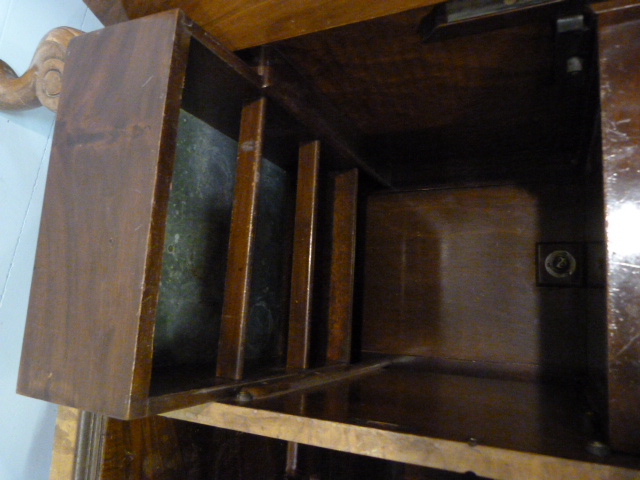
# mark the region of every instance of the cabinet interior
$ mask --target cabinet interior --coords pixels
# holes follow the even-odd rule
[[[249,63],[260,64],[268,52],[274,80],[290,78],[278,71],[284,64],[323,107],[326,122],[347,128],[343,135],[354,143],[367,168],[359,171],[353,271],[350,277],[352,323],[345,335],[352,365],[386,357],[394,363],[374,374],[273,399],[255,400],[256,406],[355,423],[379,424],[383,428],[459,440],[478,438],[494,446],[582,458],[587,442],[603,439],[606,418],[605,361],[604,221],[598,123],[598,89],[591,17],[584,15],[584,29],[574,36],[582,63],[580,72],[568,72],[564,38],[556,31],[558,12],[484,29],[423,40],[417,30],[430,7],[299,37],[237,54]],[[245,379],[280,374],[287,368],[287,349],[291,350],[292,267],[294,250],[298,142],[316,138],[314,129],[294,118],[299,111],[275,101],[267,105],[264,164],[260,182],[245,358]],[[206,229],[221,237],[207,243],[206,275],[201,278],[188,262],[179,262],[181,270],[203,282],[196,288],[179,279],[174,296],[184,301],[197,292],[208,292],[194,302],[215,304],[214,326],[207,311],[204,332],[190,323],[200,316],[176,314],[184,324],[172,339],[158,316],[151,394],[159,396],[225,382],[214,375],[227,256],[223,250],[230,226],[233,174],[240,120],[220,129],[218,117],[202,114],[202,99],[216,96],[189,77],[205,78],[206,61],[187,73],[183,109],[178,135],[176,167],[183,152],[201,159],[211,147],[224,154],[224,173],[212,172],[212,188],[224,192],[224,220]],[[330,349],[335,213],[343,207],[335,201],[336,177],[353,166],[331,141],[321,143],[308,364],[312,369],[339,363],[326,352]],[[578,270],[570,282],[546,280],[540,249],[569,249],[578,260]],[[165,266],[177,255],[170,205],[165,237]],[[526,425],[516,433],[510,426],[516,418]],[[179,354],[165,356],[162,341]],[[216,128],[230,134],[220,143]],[[180,195],[175,173],[172,196]]]
[[[70,46],[51,160],[19,381],[20,393],[122,419],[137,418],[215,401],[399,433],[596,462],[627,464],[633,460],[593,454],[616,428],[630,439],[619,449],[633,454],[634,424],[620,426],[625,411],[607,390],[613,372],[607,350],[608,302],[605,206],[602,143],[598,57],[593,14],[585,6],[555,1],[519,14],[457,21],[424,34],[437,8],[425,7],[232,53],[175,9],[77,37]]]

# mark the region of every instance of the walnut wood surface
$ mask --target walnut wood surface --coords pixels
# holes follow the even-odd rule
[[[57,414],[50,472],[50,480],[73,480],[75,463],[78,461],[76,453],[78,444],[78,425],[80,413],[78,410],[69,407],[59,406]]]
[[[475,362],[484,362],[514,372],[530,369],[535,375],[565,370],[579,372],[586,367],[584,304],[590,292],[579,288],[543,288],[536,285],[535,246],[537,242],[579,241],[585,237],[582,228],[584,194],[580,185],[523,185],[414,191],[374,195],[368,198],[362,345],[363,350],[389,353],[419,355],[446,360],[464,360],[471,366]]]
[[[640,454],[640,367],[638,363],[640,356],[640,313],[636,307],[640,292],[637,272],[640,267],[640,251],[637,239],[640,219],[640,174],[637,166],[640,153],[640,101],[637,96],[640,86],[640,66],[637,60],[640,56],[640,9],[629,2],[612,2],[614,8],[601,10],[598,17],[599,26],[598,35],[600,59],[600,86],[602,111],[603,167],[608,258],[607,267],[609,434],[613,448]]]
[[[188,34],[176,27],[176,12],[83,37],[71,46],[87,45],[69,77],[69,89],[88,92],[60,110],[58,130],[75,121],[84,128],[56,136],[49,183],[64,187],[46,200],[33,284],[46,295],[32,295],[19,390],[39,398],[101,410],[120,417],[142,414],[148,406],[153,308],[157,291],[163,217],[171,168],[165,156],[170,154],[187,54]],[[389,194],[374,197],[370,203],[365,288],[364,350],[424,355],[443,362],[459,361],[546,372],[557,369],[579,375],[587,365],[587,332],[580,320],[588,316],[589,292],[566,289],[538,293],[532,276],[533,252],[527,248],[539,241],[582,241],[590,238],[582,223],[589,209],[581,183],[556,184]],[[420,156],[435,137],[448,139],[427,154],[447,152],[460,158],[480,150],[484,156],[509,150],[566,153],[578,134],[547,81],[553,33],[544,22],[443,42],[425,55],[422,44],[406,48],[413,38],[409,27],[427,9],[280,43],[279,47],[304,73],[314,77],[321,92],[357,123],[342,143],[329,117],[309,115],[309,97],[294,93],[296,81],[279,90],[268,80],[265,92],[334,141],[341,156],[380,177],[362,161],[355,147],[360,131],[373,135],[372,152],[383,143],[391,153],[408,138],[417,138],[411,128],[424,128]],[[530,384],[425,375],[419,379],[396,372],[380,381],[357,380],[353,396],[333,385],[315,397],[300,392],[254,405],[273,410],[271,420],[256,410],[244,419],[218,417],[220,411],[241,417],[243,411],[231,406],[191,408],[176,416],[323,446],[328,442],[314,432],[286,430],[278,421],[303,424],[329,435],[337,448],[445,468],[468,467],[481,456],[480,474],[522,479],[522,471],[545,478],[598,475],[604,478],[632,478],[638,472],[547,457],[558,454],[583,460],[573,395]],[[640,73],[628,60],[640,56],[637,46],[638,12],[628,2],[616,1],[610,11],[599,7],[604,171],[608,222],[609,436],[615,449],[638,453],[640,427],[637,316],[635,312],[637,249],[626,251],[622,240],[635,237],[636,216],[616,232],[618,216],[635,212],[639,183],[633,161],[637,148],[637,105],[618,93],[637,90]],[[218,374],[231,378],[242,377],[243,320],[248,296],[254,199],[248,199],[235,228],[244,229],[230,271],[240,266],[236,292],[230,289],[227,331],[223,331]],[[241,123],[253,133],[240,132],[240,147],[259,160],[263,113]],[[344,321],[334,342],[329,338],[329,359],[346,360],[350,329]],[[388,445],[388,452],[342,443],[339,436],[359,433]],[[337,318],[349,318],[353,280],[329,298],[341,302]],[[187,79],[186,92],[205,91],[210,80],[197,65]],[[490,447],[466,447],[463,437],[470,426],[484,432]],[[121,82],[115,95],[108,88],[114,80],[94,58],[109,58]],[[341,263],[339,278],[353,277],[353,243]],[[253,165],[245,179],[254,186],[239,190],[255,198],[259,170]],[[143,88],[154,92],[141,106],[127,102],[123,92],[143,99]],[[455,465],[429,452],[444,449],[461,461]],[[188,95],[191,109],[208,108],[199,94]],[[252,88],[262,79],[237,62]],[[353,200],[344,213],[355,212],[355,190],[347,186],[344,194]],[[195,35],[206,49],[217,43],[201,32]],[[123,11],[94,2],[116,19]],[[353,215],[348,215],[342,234],[356,227]],[[140,52],[161,49],[161,62]],[[89,202],[102,207],[88,215],[81,207]],[[91,157],[92,172],[74,168]],[[517,439],[508,438],[513,424],[522,424]],[[346,428],[335,412],[351,412]],[[468,396],[479,401],[466,413]],[[191,58],[205,58],[195,46]],[[380,431],[379,427],[422,435]],[[97,356],[82,364],[88,350]],[[93,119],[99,109],[105,124]],[[143,8],[140,2],[131,1],[130,8]],[[495,425],[480,425],[488,417]],[[355,408],[345,403],[355,397]]]
[[[65,76],[65,89],[69,94],[62,97],[55,131],[40,232],[18,389],[22,393],[58,403],[102,412],[118,417],[140,414],[149,386],[154,307],[156,303],[162,245],[162,228],[174,141],[165,129],[174,129],[179,105],[175,99],[183,78],[180,52],[185,52],[186,32],[177,28],[179,15],[176,11],[76,37],[70,44]],[[131,102],[129,98],[147,98],[145,102]],[[147,53],[155,50],[164,62]]]
[[[228,258],[217,365],[217,376],[239,380],[243,375],[245,338],[249,312],[249,301],[258,192],[264,137],[264,127],[266,108],[266,98],[262,97],[246,104],[243,108],[239,140],[238,159],[229,245]]]
[[[156,0],[151,2],[140,0],[84,0],[97,17],[106,25],[123,20],[123,12],[130,18],[136,18],[169,9],[180,8],[210,33],[223,41],[226,46],[234,50],[265,44],[282,39],[387,15],[422,6],[436,4],[437,0],[397,0],[381,2],[356,2],[348,0],[323,0],[319,1],[299,0],[235,0],[231,2],[225,2],[218,0],[202,0],[198,2],[189,2],[185,0]]]
[[[274,48],[264,47],[262,51],[267,63],[264,69],[265,93],[288,111],[311,132],[314,137],[323,141],[325,154],[330,150],[336,154],[325,156],[329,167],[337,170],[357,167],[381,185],[389,186],[385,180],[362,154],[361,137],[362,133],[349,119],[343,111],[338,110],[326,96],[314,86],[313,80],[301,74],[298,68]]]
[[[354,287],[354,274],[356,247],[356,229],[358,198],[358,169],[352,169],[345,172],[337,173],[333,181],[333,205],[331,259],[329,285],[329,304],[328,325],[327,358],[328,362],[336,362],[349,363],[351,359],[353,299]]]
[[[127,422],[109,419],[106,426],[103,450],[103,457],[99,480],[164,480],[183,479],[202,480],[219,478],[238,480],[278,478],[282,476],[286,446],[284,442],[254,435],[250,435],[162,417],[152,417]]]
[[[448,162],[462,159],[472,161],[483,158],[541,151],[558,156],[558,152],[570,150],[580,129],[570,114],[582,106],[565,107],[560,78],[553,74],[554,46],[553,17],[516,26],[424,44],[417,31],[420,20],[430,9],[424,8],[277,42],[276,47],[305,75],[313,81],[317,89],[363,133],[372,136],[368,143],[370,160],[379,159],[385,179],[395,178],[410,171],[409,179],[422,170],[447,168]]]
[[[309,367],[309,355],[312,313],[312,302],[315,255],[315,246],[317,234],[317,221],[318,199],[320,156],[320,142],[316,140],[302,143],[299,150],[298,173],[292,266],[287,359],[287,369],[304,369]]]
[[[555,480],[559,478],[587,478],[597,480],[629,480],[637,478],[638,470],[634,467],[602,465],[589,460],[576,461],[544,455],[482,445],[472,446],[465,439],[460,441],[415,435],[409,432],[398,431],[383,425],[346,423],[340,419],[309,415],[309,410],[304,417],[297,411],[289,411],[276,408],[265,410],[252,407],[211,403],[165,414],[173,418],[286,440],[405,463],[443,469],[458,472],[471,472],[494,479],[513,480]],[[330,395],[315,405],[321,409],[328,404]],[[292,402],[289,408],[294,409],[298,406]],[[519,424],[516,420],[511,426]]]

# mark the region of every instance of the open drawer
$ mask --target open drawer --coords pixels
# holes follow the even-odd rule
[[[70,45],[50,164],[19,382],[19,393],[127,420],[216,400],[278,413],[593,462],[608,448],[634,454],[640,453],[640,352],[636,245],[639,180],[636,167],[639,99],[630,93],[640,78],[636,7],[628,7],[624,15],[603,8],[545,9],[509,25],[473,24],[468,35],[440,33],[423,41],[415,32],[428,7],[232,54],[176,10],[143,18],[78,37]],[[610,462],[632,464],[637,460],[617,457]]]
[[[175,10],[84,35],[70,47],[65,98],[58,115],[27,329],[18,391],[36,397],[120,418],[139,417],[211,398],[210,388],[233,392],[240,379],[286,376],[284,364],[290,282],[294,287],[292,310],[301,305],[311,266],[291,257],[316,235],[314,215],[320,182],[332,190],[346,218],[335,227],[346,245],[353,241],[358,159],[348,143],[314,114],[303,111],[308,104],[290,100],[278,89],[267,84],[266,60],[262,60],[265,79]],[[353,275],[348,262],[333,275]],[[302,177],[296,214],[296,174]],[[320,147],[326,160],[320,169]],[[353,202],[351,214],[343,202]],[[352,255],[348,250],[335,258]]]

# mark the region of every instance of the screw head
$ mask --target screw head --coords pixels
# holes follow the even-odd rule
[[[598,441],[593,441],[588,444],[586,448],[588,452],[594,455],[601,457],[605,457],[611,453],[610,447],[602,442]]]
[[[572,56],[567,61],[567,74],[574,75],[580,73],[584,70],[583,59],[577,56]]]
[[[244,403],[249,402],[253,400],[253,395],[249,392],[245,390],[241,390],[236,396],[236,401]]]

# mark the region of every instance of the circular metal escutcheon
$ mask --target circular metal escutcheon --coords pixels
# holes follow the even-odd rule
[[[544,263],[546,271],[552,276],[556,278],[565,278],[570,276],[575,272],[577,264],[575,257],[570,252],[563,250],[556,250],[547,255]]]

